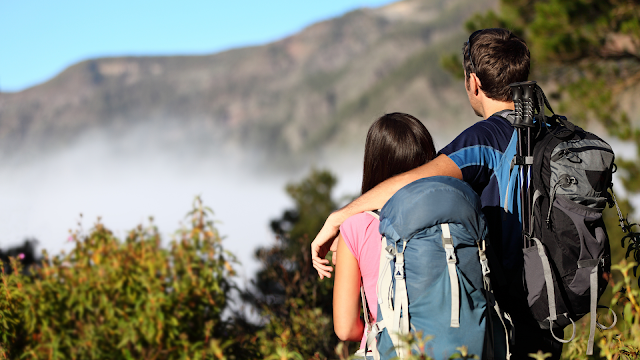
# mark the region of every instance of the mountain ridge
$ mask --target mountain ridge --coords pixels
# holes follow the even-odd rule
[[[115,137],[122,136],[131,126],[147,123],[160,131],[181,132],[180,127],[191,129],[179,136],[186,140],[193,135],[200,141],[235,147],[261,149],[277,157],[305,154],[310,155],[331,146],[350,146],[355,135],[359,147],[370,123],[383,112],[400,111],[416,114],[433,132],[453,134],[473,121],[472,113],[458,104],[467,100],[460,81],[454,79],[439,68],[439,54],[458,50],[464,40],[462,25],[472,13],[496,6],[496,1],[442,0],[404,0],[380,8],[355,10],[340,17],[313,24],[298,33],[269,44],[229,50],[209,55],[124,57],[90,59],[74,64],[47,82],[16,93],[0,93],[0,149],[4,155],[46,151],[64,146],[86,133],[98,130]]]

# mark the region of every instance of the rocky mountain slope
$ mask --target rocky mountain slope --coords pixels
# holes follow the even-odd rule
[[[474,13],[497,5],[495,0],[404,0],[381,8],[356,10],[338,18],[311,25],[299,33],[267,45],[237,49],[206,56],[127,57],[91,59],[75,64],[47,82],[20,92],[0,94],[0,148],[5,155],[28,153],[34,154],[59,148],[91,132],[105,133],[115,137],[124,136],[134,128],[149,124],[154,130],[150,135],[202,144],[211,143],[238,148],[253,148],[283,157],[293,154],[311,154],[329,146],[361,145],[367,128],[376,117],[386,112],[401,111],[413,114],[422,119],[433,133],[449,136],[475,120],[467,104],[461,81],[453,79],[440,68],[439,59],[442,54],[459,50],[466,37],[462,29],[464,21]]]

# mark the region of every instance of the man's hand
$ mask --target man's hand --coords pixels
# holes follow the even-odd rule
[[[330,219],[327,219],[323,227],[311,244],[311,253],[313,266],[318,272],[320,279],[325,277],[330,278],[333,269],[331,265],[329,265],[329,260],[325,259],[328,251],[333,251],[332,260],[334,266],[337,260],[337,239],[339,230],[339,226],[330,225]]]

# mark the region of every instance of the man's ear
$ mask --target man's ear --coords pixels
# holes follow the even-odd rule
[[[480,81],[476,75],[475,73],[471,73],[469,77],[469,91],[472,93],[477,96],[480,90],[481,85]]]

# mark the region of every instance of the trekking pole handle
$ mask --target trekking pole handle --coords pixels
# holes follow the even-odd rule
[[[515,112],[515,116],[514,127],[522,128],[534,126],[533,121],[534,104],[535,98],[534,92],[536,84],[536,81],[528,81],[524,82],[519,82],[510,84]]]
[[[510,85],[514,104],[515,118],[514,124],[522,124],[523,114],[522,93],[522,89],[518,82]]]

